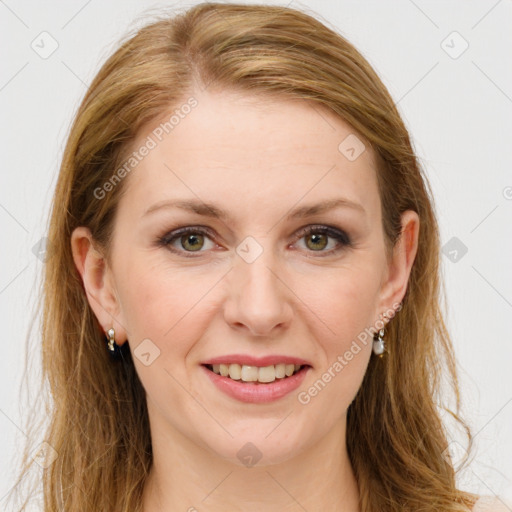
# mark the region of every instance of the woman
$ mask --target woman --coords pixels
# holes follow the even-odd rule
[[[443,371],[452,384],[457,410],[453,413],[472,441],[469,429],[458,415],[459,397],[452,347],[440,310],[439,235],[428,183],[419,166],[406,129],[387,90],[364,58],[346,40],[309,16],[289,8],[205,3],[143,28],[111,56],[95,78],[80,107],[67,143],[54,199],[48,234],[52,250],[45,265],[43,363],[55,405],[41,456],[45,511],[303,510],[382,511],[474,511],[478,496],[457,489],[447,436],[441,420],[440,379]]]

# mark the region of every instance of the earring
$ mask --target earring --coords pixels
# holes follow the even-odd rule
[[[378,334],[378,338],[373,340],[373,350],[374,354],[380,357],[382,357],[386,349],[385,343],[383,337],[385,333],[385,329],[384,328],[380,329],[380,330]]]
[[[107,333],[108,337],[108,350],[113,353],[114,351],[115,353],[115,332],[114,328],[110,328]]]
[[[118,360],[121,356],[121,347],[115,343],[115,331],[113,327],[107,331],[107,348],[112,358]]]

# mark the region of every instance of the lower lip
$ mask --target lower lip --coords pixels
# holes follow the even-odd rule
[[[249,382],[245,383],[228,378],[215,373],[201,364],[202,369],[216,386],[220,390],[226,394],[242,402],[251,403],[268,403],[279,399],[287,395],[300,386],[311,367],[309,366],[303,367],[300,371],[289,377],[276,380],[270,383]]]

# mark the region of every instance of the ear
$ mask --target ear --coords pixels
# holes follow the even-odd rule
[[[418,214],[410,209],[402,213],[401,220],[402,230],[401,235],[394,248],[381,288],[379,307],[379,312],[384,312],[397,309],[398,304],[400,304],[405,294],[407,289],[410,272],[417,253],[420,222]]]
[[[117,297],[112,274],[102,254],[94,246],[94,241],[89,229],[82,226],[75,229],[71,236],[71,243],[74,262],[77,269],[81,276],[88,301],[105,334],[112,326],[115,331],[115,341],[117,345],[121,345],[126,341],[127,333],[123,325],[119,301]]]

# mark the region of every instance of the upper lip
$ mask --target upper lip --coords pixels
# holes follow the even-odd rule
[[[283,363],[286,364],[294,364],[311,366],[307,360],[295,357],[283,355],[270,355],[259,357],[249,355],[237,354],[229,354],[226,355],[215,357],[202,362],[203,365],[224,364],[234,364],[255,366],[262,367]]]

